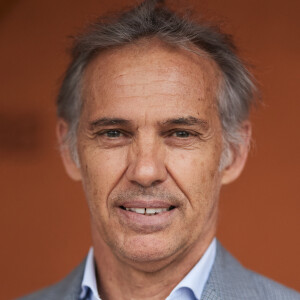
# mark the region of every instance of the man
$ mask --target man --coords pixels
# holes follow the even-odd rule
[[[224,184],[230,183],[240,175],[246,161],[251,133],[251,127],[248,118],[255,88],[250,75],[234,52],[234,48],[227,36],[203,24],[197,24],[175,15],[158,1],[147,0],[133,9],[123,13],[110,21],[101,20],[77,40],[73,53],[73,60],[65,76],[58,99],[58,116],[57,131],[63,161],[67,172],[72,179],[82,181],[90,211],[93,246],[85,261],[65,279],[56,285],[23,299],[240,299],[300,299],[300,294],[243,268],[215,239],[220,188]]]

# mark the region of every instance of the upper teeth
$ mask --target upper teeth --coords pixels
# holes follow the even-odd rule
[[[151,215],[163,212],[168,210],[168,208],[126,208],[127,211],[130,211],[135,212],[141,214],[149,214]]]

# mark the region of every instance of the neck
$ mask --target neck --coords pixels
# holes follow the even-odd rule
[[[197,242],[190,248],[185,250],[175,257],[171,257],[163,261],[151,262],[147,267],[145,263],[139,264],[135,262],[130,263],[115,255],[108,246],[101,240],[93,233],[94,255],[96,260],[97,280],[98,289],[101,299],[106,300],[149,299],[153,300],[164,299],[169,295],[176,285],[180,282],[199,260],[203,255],[206,250],[213,239],[214,235],[209,236],[204,240]]]

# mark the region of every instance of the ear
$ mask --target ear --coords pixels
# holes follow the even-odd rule
[[[81,180],[81,174],[80,169],[77,165],[72,156],[70,145],[66,142],[66,138],[69,128],[69,127],[68,123],[64,120],[60,118],[57,122],[56,128],[56,132],[60,150],[61,157],[66,171],[69,176],[74,180],[77,181]]]
[[[243,124],[241,128],[241,135],[243,138],[244,142],[237,147],[238,148],[233,148],[233,146],[230,150],[232,155],[232,160],[229,165],[224,168],[222,176],[222,180],[221,183],[223,184],[227,184],[232,182],[237,179],[240,175],[245,165],[248,156],[250,145],[252,129],[251,128],[251,124],[249,120],[243,122]]]

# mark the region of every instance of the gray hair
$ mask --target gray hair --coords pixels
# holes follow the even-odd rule
[[[251,106],[254,100],[254,93],[256,89],[251,75],[241,60],[236,54],[236,49],[229,35],[223,33],[216,27],[211,26],[203,22],[190,21],[186,16],[180,17],[165,6],[164,1],[154,0],[146,0],[135,7],[112,17],[102,17],[83,34],[77,37],[72,52],[72,61],[65,75],[57,100],[57,114],[69,124],[69,130],[66,140],[72,152],[74,160],[78,163],[76,140],[77,131],[82,105],[82,90],[81,86],[84,70],[95,56],[104,50],[133,43],[143,38],[157,38],[169,44],[180,46],[195,53],[195,48],[205,52],[215,61],[221,71],[222,77],[217,96],[217,102],[219,114],[223,130],[224,149],[220,168],[224,167],[231,154],[230,147],[236,147],[244,141],[244,137],[240,134],[242,122],[248,119]]]

